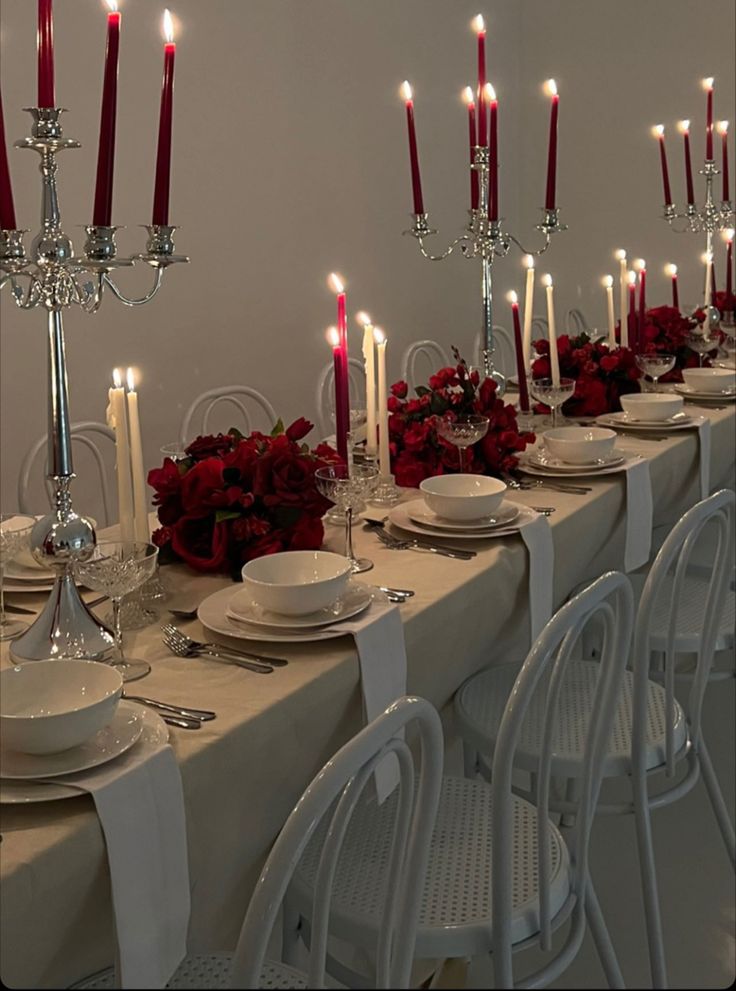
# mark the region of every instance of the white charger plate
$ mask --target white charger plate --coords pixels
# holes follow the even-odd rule
[[[688,419],[676,422],[658,421],[650,421],[646,422],[632,419],[622,412],[617,412],[599,415],[595,420],[600,425],[623,429],[662,432],[670,432],[698,427],[703,417],[691,417],[686,415]]]
[[[709,392],[700,390],[696,390],[684,383],[677,383],[674,387],[676,392],[687,398],[710,401],[736,401],[736,389],[713,392]]]
[[[89,769],[114,759],[132,747],[141,735],[143,728],[143,710],[141,706],[127,701],[121,701],[110,724],[82,744],[58,753],[36,755],[6,750],[0,751],[0,777],[10,780],[17,779],[31,780],[69,774]]]
[[[542,448],[529,452],[526,459],[531,466],[544,470],[552,470],[560,473],[576,475],[583,471],[587,473],[597,473],[604,469],[614,467],[623,463],[625,457],[617,453],[607,459],[600,459],[595,462],[575,465],[565,461],[553,455],[547,449]]]
[[[80,797],[85,793],[68,785],[59,783],[28,780],[0,779],[0,804],[30,804]],[[156,747],[165,744],[169,738],[169,730],[162,718],[152,710],[141,707],[142,731],[140,737],[135,746],[149,745]]]
[[[13,580],[36,584],[50,581],[53,582],[54,576],[53,572],[38,566],[30,566],[16,560],[11,560],[4,566],[4,573],[5,577]]]
[[[419,526],[450,532],[464,532],[483,533],[501,526],[506,526],[516,519],[519,513],[519,505],[508,501],[503,501],[496,513],[490,516],[470,521],[452,521],[438,515],[428,508],[423,499],[419,498],[404,504],[411,520]]]
[[[519,513],[514,519],[512,524],[480,531],[470,532],[454,532],[450,534],[445,530],[423,525],[419,526],[410,518],[407,508],[411,503],[402,503],[391,508],[388,514],[389,521],[398,528],[420,537],[434,536],[453,541],[462,540],[480,540],[516,534],[521,526],[538,516],[536,512],[525,506],[519,505]]]
[[[18,594],[16,593],[26,594],[50,591],[53,587],[53,582],[34,584],[25,582],[11,581],[7,580],[3,582],[3,592]]]
[[[367,609],[373,600],[374,592],[366,583],[351,579],[344,595],[330,606],[314,612],[300,616],[289,616],[264,609],[252,601],[251,594],[247,588],[242,588],[233,595],[228,605],[227,614],[230,618],[256,626],[283,631],[327,626],[352,617]]]
[[[593,471],[581,467],[577,472],[561,471],[545,468],[538,468],[528,463],[522,456],[519,463],[519,468],[526,474],[541,478],[554,478],[597,477],[616,473],[626,470],[629,466],[642,460],[640,456],[624,457],[620,463]]]

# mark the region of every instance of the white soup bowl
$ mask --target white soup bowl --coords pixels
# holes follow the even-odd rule
[[[582,426],[571,426],[547,430],[544,434],[544,444],[553,456],[569,464],[576,465],[592,464],[602,459],[606,459],[612,457],[616,436],[615,431],[606,428]]]
[[[620,403],[627,416],[633,420],[665,421],[682,411],[683,400],[681,396],[669,393],[633,393],[620,396]]]
[[[304,551],[281,552],[255,559],[247,563],[242,570],[243,584],[250,592],[254,602],[264,609],[285,615],[296,616],[305,615],[331,605],[344,593],[351,574],[351,563],[345,556],[325,551]]]
[[[427,478],[420,483],[420,489],[425,502],[429,509],[440,517],[457,522],[472,521],[492,515],[500,506],[507,488],[506,484],[498,479],[483,475],[469,474],[449,474]]]
[[[682,373],[685,384],[690,388],[700,392],[717,393],[736,389],[736,370],[725,368],[694,368],[690,369],[683,369]]]

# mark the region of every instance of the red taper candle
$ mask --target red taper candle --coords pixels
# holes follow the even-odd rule
[[[556,195],[557,134],[559,102],[559,97],[556,84],[554,79],[549,79],[546,84],[546,89],[551,98],[551,106],[546,189],[545,208],[549,210],[555,209]]]
[[[665,268],[665,273],[671,278],[672,300],[672,306],[679,310],[679,299],[677,273],[677,266],[674,264],[668,264]]]
[[[691,160],[689,136],[689,130],[690,120],[684,120],[679,122],[678,126],[683,136],[685,160],[687,199],[688,205],[693,205],[695,201],[694,194],[692,166]]]
[[[405,80],[401,88],[402,96],[405,101],[406,107],[412,186],[414,211],[415,214],[424,214],[424,208],[416,136],[413,105],[413,93],[410,84]]]
[[[347,460],[347,439],[350,423],[349,378],[346,302],[345,288],[341,278],[336,273],[332,273],[328,281],[330,286],[337,296],[337,338],[340,355],[339,369],[340,373],[339,387],[336,377],[336,432],[338,448],[338,453]],[[336,364],[336,376],[338,369]]]
[[[726,201],[730,200],[728,151],[728,121],[719,121],[717,128],[721,135],[722,141],[722,200]]]
[[[486,60],[485,49],[486,33],[483,15],[479,14],[472,20],[473,27],[477,35],[477,76],[478,98],[478,145],[485,147],[487,143],[487,106],[486,97],[484,92],[487,79],[486,74]]]
[[[476,111],[472,88],[468,85],[463,92],[463,97],[466,103],[468,110],[469,136],[469,147],[470,161],[471,167],[475,159],[475,148],[477,144],[476,117]],[[479,175],[476,169],[471,168],[470,173],[471,195],[471,209],[477,209],[479,201]]]
[[[627,320],[628,328],[629,347],[634,351],[638,350],[637,344],[638,340],[637,328],[636,305],[636,272],[630,271],[628,278],[629,304]]]
[[[706,121],[706,152],[705,157],[708,161],[713,159],[713,98],[714,80],[712,76],[703,80],[703,85],[706,91],[707,100]]]
[[[498,136],[497,132],[498,124],[498,103],[495,91],[490,83],[485,86],[490,105],[490,126],[489,165],[490,169],[489,178],[489,203],[488,210],[489,220],[494,221],[498,220],[499,213],[498,172],[499,168],[498,157]]]
[[[711,266],[711,305],[716,306],[716,295],[717,291],[716,282],[716,275],[715,262],[713,257],[710,264]]]
[[[666,205],[671,205],[673,201],[672,199],[665,144],[664,129],[664,125],[658,124],[653,128],[653,132],[659,143],[662,176],[664,196],[664,201]]]
[[[519,407],[522,412],[529,412],[529,396],[523,348],[522,335],[519,312],[518,297],[515,291],[511,291],[508,296],[512,307],[516,359],[519,390]]]
[[[117,0],[106,0],[111,10],[108,14],[107,39],[103,85],[95,196],[93,214],[93,224],[99,226],[110,226],[111,222],[116,126],[118,60],[121,16],[117,9]]]
[[[340,457],[347,463],[348,457],[348,422],[345,418],[345,391],[347,360],[343,349],[340,344],[340,338],[337,328],[333,327],[328,328],[327,338],[333,350],[334,392],[336,437],[336,448]]]
[[[153,210],[152,221],[153,225],[168,225],[173,104],[174,70],[176,47],[173,41],[173,29],[170,12],[166,10],[164,14],[164,32],[166,40],[164,48],[164,68],[162,85]]]
[[[640,259],[637,264],[639,287],[639,305],[637,329],[636,341],[638,346],[640,346],[643,335],[646,318],[646,265],[643,259]]]
[[[38,0],[37,64],[38,76],[38,106],[44,108],[55,107],[54,68],[53,21],[52,0]]]
[[[731,296],[733,291],[733,250],[734,232],[731,230],[726,242],[727,243],[726,256],[726,292],[728,296]]]
[[[0,230],[13,230],[17,228],[9,167],[5,137],[2,95],[0,91]]]

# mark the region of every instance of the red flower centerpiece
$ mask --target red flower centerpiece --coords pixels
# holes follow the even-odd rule
[[[646,353],[670,354],[675,356],[675,367],[659,379],[660,383],[675,382],[682,382],[682,369],[699,366],[699,355],[688,346],[688,338],[699,324],[705,319],[705,312],[699,308],[692,316],[685,316],[677,308],[665,305],[647,310],[642,335],[642,351]],[[710,364],[709,358],[716,353],[714,349],[705,359],[705,363]]]
[[[487,435],[466,451],[466,470],[471,473],[496,475],[513,470],[518,462],[517,455],[536,439],[533,433],[520,433],[514,407],[506,404],[496,395],[497,384],[491,379],[480,380],[479,372],[469,369],[463,360],[459,358],[457,366],[443,368],[430,378],[427,386],[415,388],[416,398],[408,398],[408,385],[403,380],[393,384],[388,402],[390,449],[393,472],[397,485],[416,488],[425,478],[459,470],[459,449],[437,435],[436,418],[443,416],[462,416],[475,413],[489,417],[489,426]]]
[[[334,450],[323,443],[313,450],[300,442],[313,427],[302,417],[285,429],[280,420],[270,435],[254,432],[245,438],[236,428],[223,435],[197,437],[186,450],[186,457],[178,462],[166,457],[162,467],[149,471],[148,482],[155,491],[154,501],[161,526],[151,538],[160,549],[161,560],[182,560],[197,570],[209,572],[226,571],[238,579],[243,564],[256,557],[285,550],[318,549],[323,541],[322,517],[331,504],[318,492],[313,475],[317,468],[340,460]]]

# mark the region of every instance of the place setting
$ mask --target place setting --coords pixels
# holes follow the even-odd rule
[[[674,389],[686,401],[693,401],[701,403],[714,403],[720,401],[731,402],[736,401],[736,370],[718,367],[704,368],[683,369],[683,382],[675,384]]]

